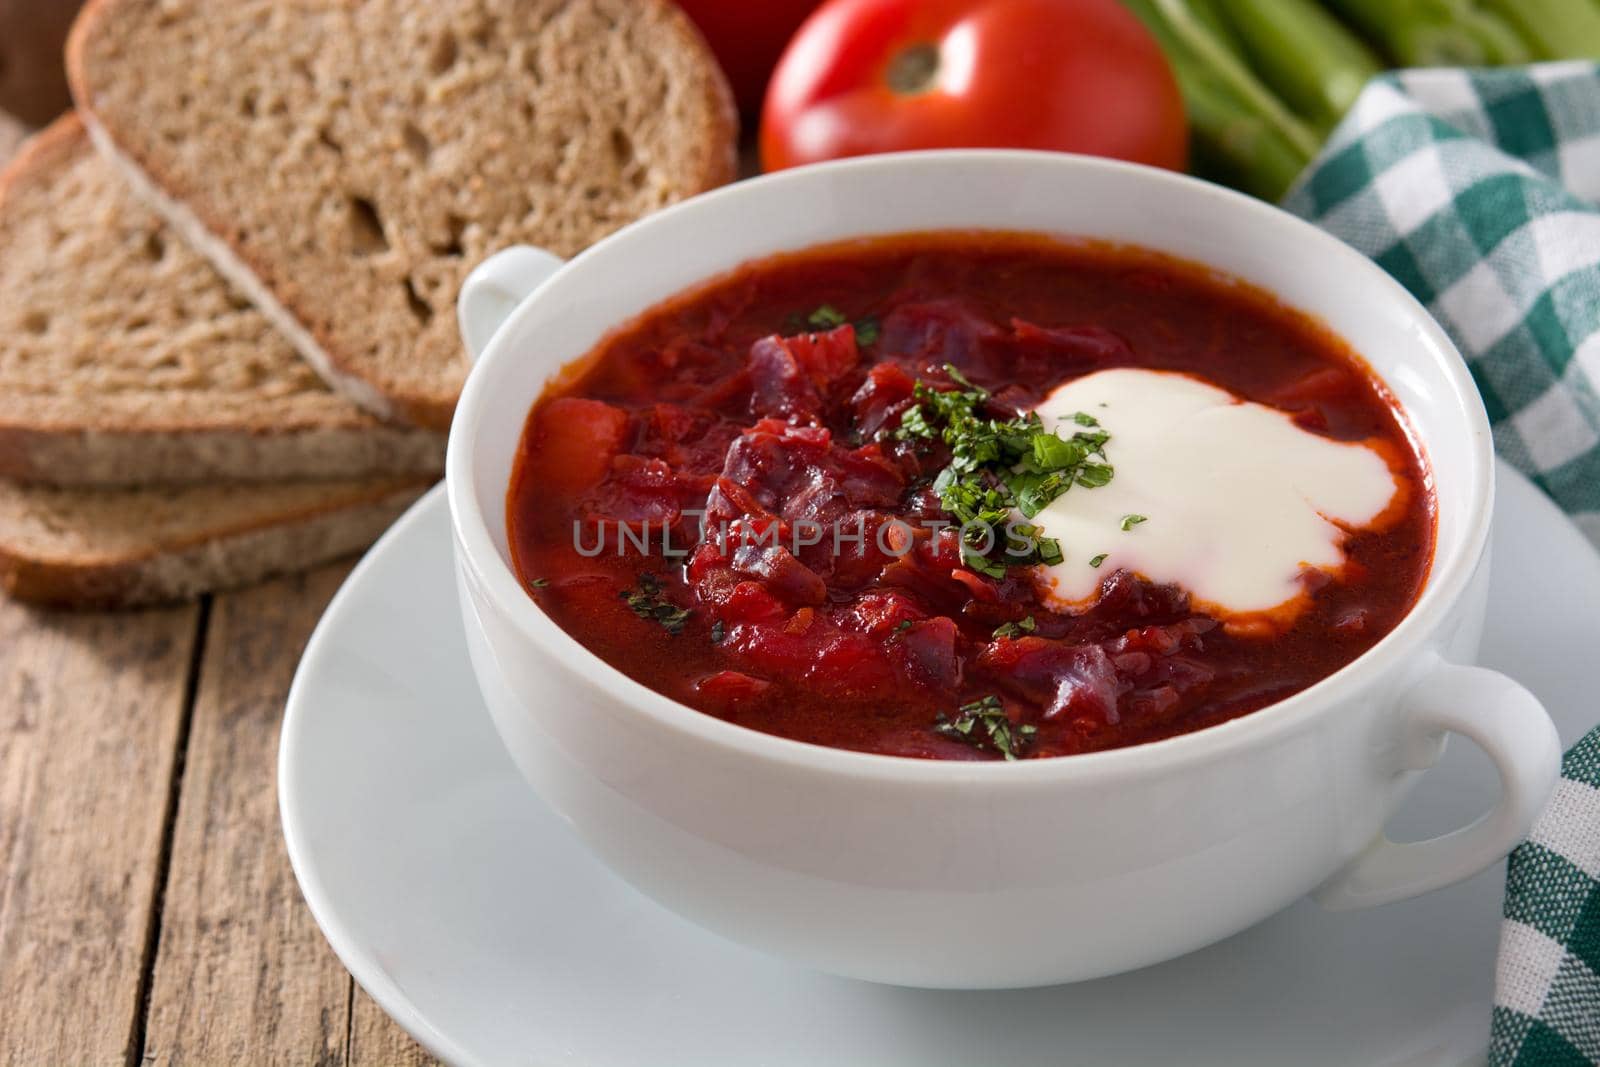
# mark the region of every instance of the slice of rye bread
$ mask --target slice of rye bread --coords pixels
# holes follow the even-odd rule
[[[447,425],[466,370],[453,312],[460,284],[473,265],[505,246],[527,242],[569,256],[634,219],[734,177],[737,118],[724,77],[696,28],[669,0],[229,0],[93,0],[76,24],[68,46],[69,80],[98,146],[125,169],[133,185],[257,304],[329,383],[372,412],[438,428]]]
[[[363,481],[204,486],[90,491],[21,486],[0,481],[0,587],[19,599],[56,606],[117,608],[180,600],[311,567],[364,549],[425,489],[425,483],[412,478]]]
[[[382,423],[326,387],[261,315],[147,208],[132,197],[116,170],[93,149],[80,121],[69,114],[35,137],[0,175],[0,477],[76,486],[353,477],[393,473],[438,473],[444,450],[443,434]]]

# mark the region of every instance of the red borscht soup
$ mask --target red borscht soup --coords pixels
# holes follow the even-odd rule
[[[1153,741],[1220,723],[1284,699],[1350,663],[1391,630],[1415,602],[1429,571],[1436,525],[1424,463],[1393,400],[1363,362],[1319,325],[1254,288],[1143,250],[986,232],[908,235],[829,246],[758,261],[648,311],[561,374],[531,410],[509,490],[508,525],[515,567],[529,593],[557,624],[618,671],[692,708],[742,726],[814,744],[924,759],[989,760],[1063,756]]]

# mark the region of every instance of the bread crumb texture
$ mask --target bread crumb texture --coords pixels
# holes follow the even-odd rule
[[[133,200],[110,164],[97,156],[77,119],[62,119],[23,150],[0,186],[0,426],[25,426],[32,432],[123,431],[168,432],[229,427],[266,432],[375,426],[377,422],[328,389],[248,302],[232,291],[207,262],[177,239],[156,215]]]
[[[452,312],[460,284],[473,265],[507,245],[528,242],[568,256],[636,218],[733,178],[736,126],[730,93],[705,44],[684,15],[664,0],[460,0],[423,4],[408,0],[97,0],[80,24],[68,53],[76,95],[132,164],[196,214],[312,333],[338,374],[369,382],[407,417],[432,427],[446,425],[466,370]]]

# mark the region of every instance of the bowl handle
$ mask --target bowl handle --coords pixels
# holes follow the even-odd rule
[[[1560,771],[1561,751],[1556,729],[1539,701],[1521,685],[1492,670],[1438,661],[1402,701],[1409,715],[1401,756],[1404,769],[1423,769],[1436,761],[1445,731],[1466,735],[1489,755],[1499,774],[1502,794],[1494,808],[1470,826],[1418,843],[1396,843],[1382,836],[1313,894],[1327,910],[1347,910],[1400,900],[1466,879],[1501,859],[1526,836],[1551,793]]]
[[[516,245],[497,252],[478,265],[463,283],[457,303],[458,326],[465,345],[469,361],[475,363],[513,310],[564,265],[564,261],[552,253],[532,246]]]

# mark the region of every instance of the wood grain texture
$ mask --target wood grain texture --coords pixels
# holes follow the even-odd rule
[[[172,775],[183,728],[198,609],[192,606],[120,616],[61,615],[34,611],[0,598],[0,918],[0,1062],[8,1064],[114,1064],[127,1062],[138,1026],[153,912],[158,903]]]
[[[301,904],[277,831],[274,755],[283,703],[300,647],[343,572],[335,568],[305,580],[287,580],[215,599],[208,627],[179,798],[143,1053],[147,1063],[337,1063],[343,1059],[347,1027],[348,981]]]
[[[388,1018],[373,1000],[358,985],[354,990],[348,1063],[353,1067],[429,1067],[439,1062],[413,1041],[401,1028]]]
[[[300,896],[281,840],[275,783],[277,745],[287,691],[308,636],[350,567],[344,564],[215,598],[208,626],[176,816],[144,1046],[146,1064],[236,1063],[339,1064],[350,1059],[352,981],[323,939]],[[398,1049],[410,1041],[382,1016],[372,1026],[374,1039]]]

